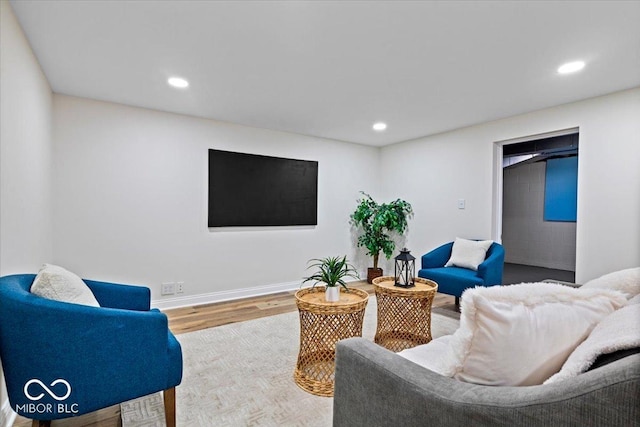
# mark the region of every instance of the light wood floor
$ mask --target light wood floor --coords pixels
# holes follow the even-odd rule
[[[165,311],[169,320],[169,327],[174,334],[186,333],[217,326],[275,315],[297,310],[294,295],[295,291],[285,292],[231,301],[179,308]],[[119,404],[83,416],[51,422],[52,427],[114,427],[121,426],[121,422]],[[455,311],[454,297],[438,293],[434,300],[433,306],[448,310]],[[373,286],[362,281],[349,284],[350,287],[362,289],[373,295]],[[22,417],[18,417],[13,427],[31,427],[31,421]]]

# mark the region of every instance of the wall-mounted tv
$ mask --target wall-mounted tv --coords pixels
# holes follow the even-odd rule
[[[209,149],[208,227],[276,226],[317,225],[317,196],[318,162],[266,156]]]

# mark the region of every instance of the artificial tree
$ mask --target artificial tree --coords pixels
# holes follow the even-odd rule
[[[379,255],[382,251],[388,260],[396,247],[389,233],[396,232],[403,235],[408,226],[408,220],[413,214],[412,206],[406,201],[399,199],[389,203],[378,204],[369,194],[362,192],[364,197],[358,200],[358,205],[351,217],[351,224],[361,229],[362,233],[358,238],[358,246],[367,248],[368,252],[373,258],[373,268],[369,268],[367,278],[369,284],[374,278],[382,275],[382,269],[378,268]]]

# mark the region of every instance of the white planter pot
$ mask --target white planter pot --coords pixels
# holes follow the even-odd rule
[[[339,301],[340,291],[339,287],[337,286],[333,286],[335,287],[326,287],[325,296],[325,300],[328,302],[335,302]]]

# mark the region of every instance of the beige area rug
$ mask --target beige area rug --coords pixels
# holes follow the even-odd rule
[[[274,316],[202,330],[177,336],[182,346],[184,362],[184,374],[182,384],[176,388],[177,425],[181,427],[236,426],[313,426],[328,427],[332,425],[332,398],[320,397],[305,392],[294,383],[293,376],[299,345],[299,319],[297,311]],[[123,427],[152,427],[165,425],[161,393],[121,404]],[[459,324],[458,320],[434,312],[432,316],[432,334],[434,338],[453,333]],[[363,337],[373,340],[376,324],[376,298],[370,298],[365,314]]]

